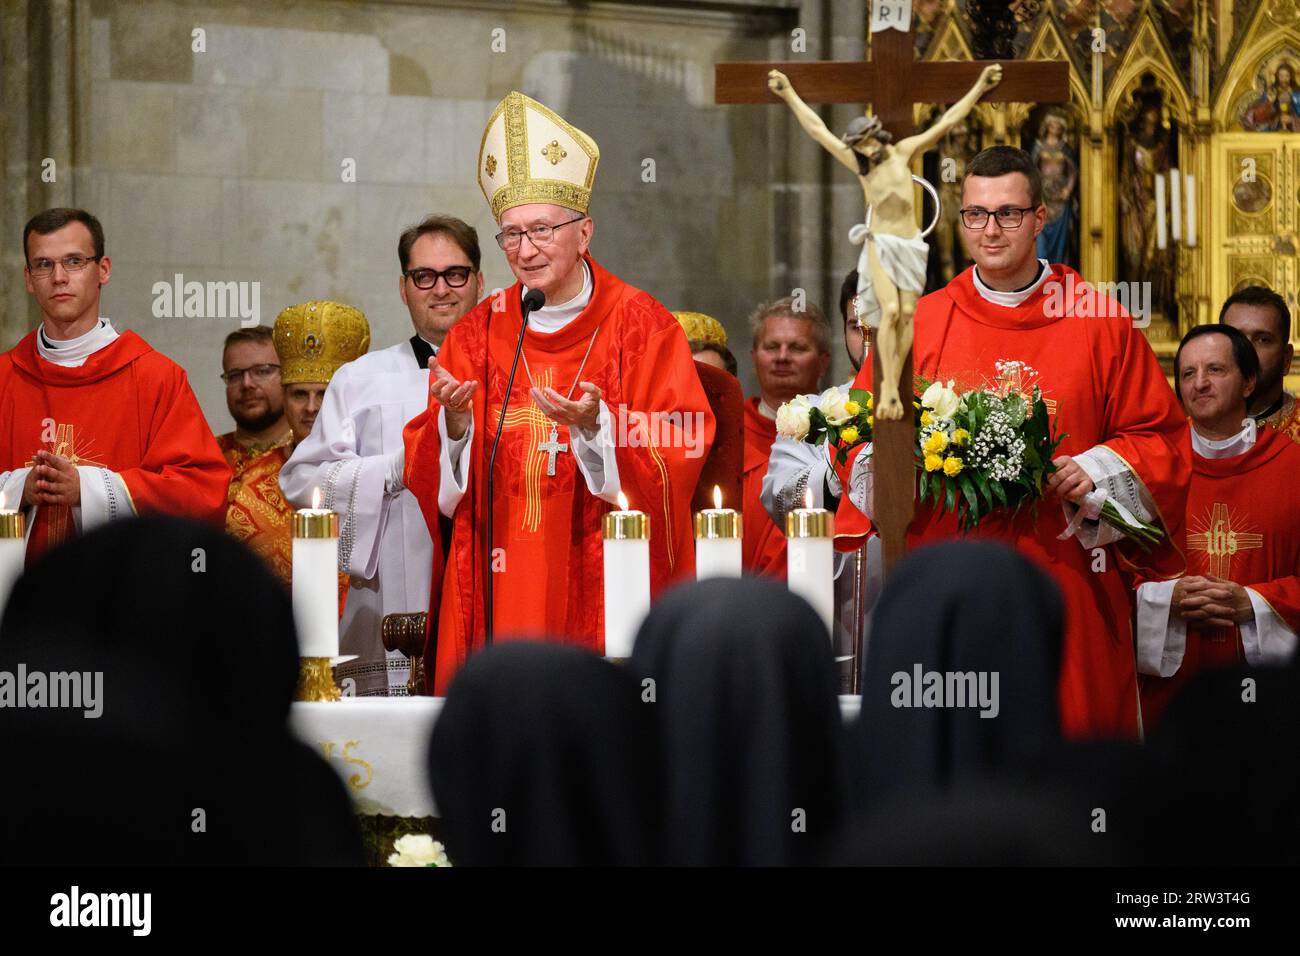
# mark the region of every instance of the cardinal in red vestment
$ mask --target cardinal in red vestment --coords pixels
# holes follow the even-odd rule
[[[494,639],[555,640],[603,651],[603,603],[621,596],[604,594],[601,518],[622,495],[650,517],[651,593],[694,573],[690,501],[713,438],[714,422],[680,325],[659,302],[602,268],[587,252],[594,226],[586,213],[598,155],[595,142],[544,106],[518,93],[510,93],[490,116],[479,155],[479,183],[503,231],[497,237],[519,282],[489,297],[452,328],[431,369],[430,409],[407,425],[405,485],[417,496],[433,531],[438,510],[453,518],[452,541],[443,583],[437,634],[431,634],[425,660],[437,694],[443,693],[459,665],[485,641],[485,573],[491,560]],[[486,475],[523,322],[521,298],[526,290],[541,290],[546,305],[531,312],[497,452],[492,540],[487,537]]]
[[[1246,411],[1261,368],[1250,339],[1231,325],[1195,326],[1182,340],[1175,363],[1175,379],[1189,414],[1193,464],[1184,524],[1188,574],[1174,581],[1142,583],[1137,592],[1137,641],[1144,725],[1150,729],[1182,687],[1200,670],[1217,666],[1284,665],[1294,658],[1300,626],[1300,512],[1290,491],[1300,471],[1300,446],[1275,428],[1258,426]]]
[[[155,511],[222,523],[230,473],[182,369],[130,331],[119,334],[99,313],[100,290],[112,274],[101,225],[94,216],[82,210],[55,208],[36,215],[24,230],[26,288],[42,307],[43,323],[0,358],[0,403],[6,410],[0,434],[0,484],[7,506],[28,510],[28,561],[73,535],[110,519]]]
[[[1035,258],[1035,239],[1045,220],[1040,178],[1027,153],[1011,147],[992,147],[973,158],[967,169],[961,210],[966,244],[975,265],[917,303],[914,319],[913,361],[918,379],[954,381],[956,390],[994,386],[1027,395],[1038,385],[1063,439],[1044,500],[1014,515],[994,511],[970,535],[1005,541],[1050,572],[1062,589],[1066,610],[1062,669],[1058,689],[1063,733],[1070,737],[1136,738],[1140,731],[1131,592],[1121,567],[1139,582],[1172,578],[1184,573],[1181,530],[1191,453],[1184,417],[1151,349],[1126,308],[1092,290],[1072,268]],[[1164,528],[1163,543],[1146,554],[1105,523],[1083,518],[1110,499],[1140,519]],[[860,471],[869,474],[869,460],[858,449],[840,478],[850,493],[841,501],[836,531],[843,535],[872,505]],[[960,534],[956,517],[919,502],[908,535],[908,548]],[[855,385],[871,388],[871,365],[864,365]]]
[[[776,415],[781,405],[802,394],[819,392],[820,381],[829,369],[831,360],[829,327],[820,308],[788,297],[760,306],[750,319],[755,334],[751,353],[760,392],[745,402],[745,444],[743,469],[744,518],[741,562],[748,572],[786,579],[786,538],[783,529],[774,522],[762,504],[761,492],[776,434]]]

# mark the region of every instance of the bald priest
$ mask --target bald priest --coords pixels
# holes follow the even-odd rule
[[[486,560],[491,557],[495,639],[555,640],[603,651],[602,517],[624,493],[631,506],[650,515],[651,593],[694,572],[690,501],[714,435],[714,421],[684,334],[669,311],[647,293],[628,285],[599,265],[588,252],[595,226],[587,213],[599,152],[595,142],[544,105],[513,91],[491,113],[480,147],[476,177],[501,230],[496,237],[518,282],[481,303],[452,328],[431,367],[430,407],[406,428],[406,480],[432,524],[439,510],[454,520],[436,634],[431,634],[425,661],[439,695],[468,655],[484,643]],[[492,539],[487,538],[486,474],[520,333],[524,341],[496,456]],[[524,320],[520,300],[531,290],[541,290],[546,300]]]

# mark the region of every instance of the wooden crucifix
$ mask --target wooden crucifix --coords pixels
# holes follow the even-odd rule
[[[776,104],[782,102],[781,80],[771,79],[774,70],[808,103],[844,103],[869,101],[881,126],[899,142],[913,135],[913,103],[951,103],[981,80],[986,68],[996,63],[1002,68],[995,86],[980,97],[983,101],[1061,103],[1068,101],[1068,63],[1061,61],[993,61],[914,63],[913,48],[909,9],[906,19],[882,29],[879,16],[873,23],[868,62],[797,62],[721,63],[715,67],[715,102],[722,104]],[[906,531],[914,516],[916,479],[913,446],[916,438],[911,414],[890,420],[882,418],[878,403],[874,426],[874,523],[881,535],[883,564],[886,575],[905,551]],[[914,388],[910,347],[898,364],[898,391],[907,407]],[[872,347],[873,383],[883,382],[880,347]]]

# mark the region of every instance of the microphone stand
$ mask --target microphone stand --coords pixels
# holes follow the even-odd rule
[[[505,391],[497,428],[490,454],[486,479],[487,517],[487,544],[485,550],[485,646],[491,646],[493,642],[494,605],[493,600],[493,568],[494,466],[506,415],[531,310],[544,306],[545,296],[539,289],[533,289],[521,298],[521,328]],[[485,410],[487,401],[485,394]]]

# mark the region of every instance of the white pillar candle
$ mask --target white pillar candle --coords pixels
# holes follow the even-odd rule
[[[1186,201],[1185,205],[1187,226],[1186,233],[1186,245],[1190,248],[1194,248],[1196,244],[1197,229],[1196,218],[1195,186],[1194,176],[1187,173],[1184,177],[1186,193]]]
[[[630,657],[636,634],[650,608],[649,517],[645,513],[629,509],[626,497],[620,492],[619,496],[620,510],[604,514],[603,520],[604,600],[604,653],[607,658],[624,659]]]
[[[1175,243],[1181,239],[1181,193],[1178,168],[1173,168],[1169,171],[1170,181],[1171,217],[1171,237]]]
[[[24,516],[21,511],[0,510],[0,614],[2,614],[13,586],[19,576],[23,573],[25,557],[25,525]]]
[[[1165,178],[1157,173],[1154,178],[1155,188],[1155,207],[1157,235],[1157,247],[1162,250],[1167,248],[1165,209]]]
[[[722,508],[720,487],[714,486],[714,508],[697,512],[694,517],[696,549],[697,580],[713,577],[742,577],[742,516],[734,510]]]
[[[299,657],[318,658],[331,658],[339,656],[338,621],[338,541],[339,525],[337,513],[317,508],[294,511],[293,518],[292,560],[292,603],[299,644]]]
[[[833,514],[823,509],[807,507],[789,512],[786,517],[788,588],[807,600],[826,624],[828,639],[834,632]]]

